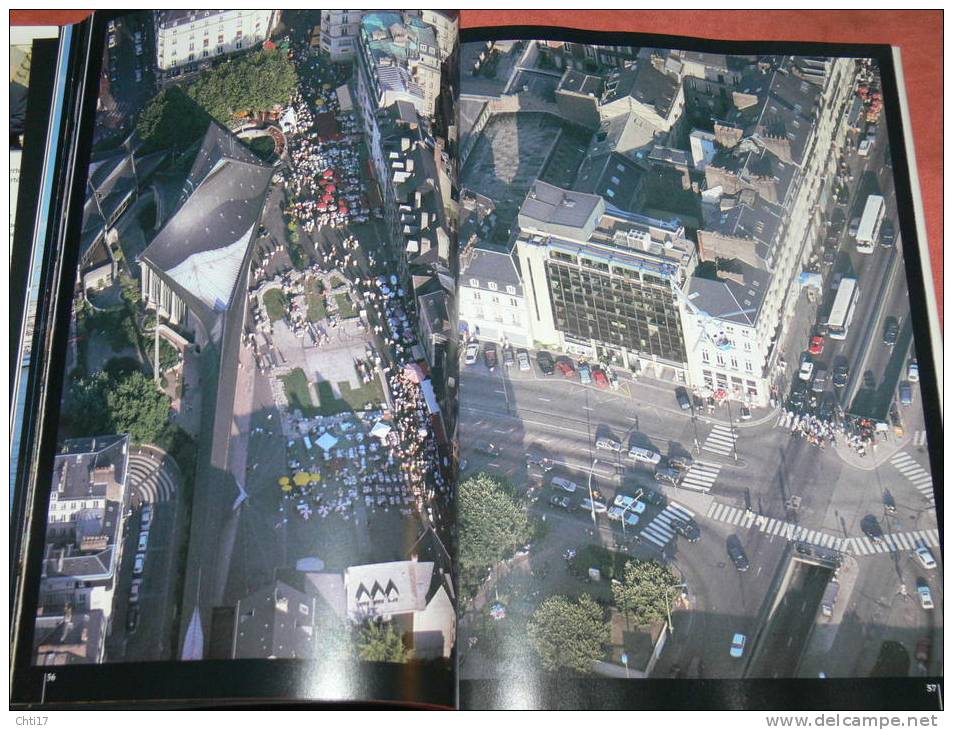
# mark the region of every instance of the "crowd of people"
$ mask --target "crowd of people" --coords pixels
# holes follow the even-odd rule
[[[353,112],[341,110],[337,94],[340,76],[338,71],[302,51],[295,55],[301,81],[300,92],[281,120],[288,140],[290,171],[286,177],[286,188],[289,198],[286,213],[299,222],[303,229],[310,232],[319,227],[343,227],[352,222],[365,222],[370,214],[364,189],[359,149],[362,139],[359,123]]]

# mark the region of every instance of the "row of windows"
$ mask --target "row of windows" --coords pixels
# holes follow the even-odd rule
[[[499,287],[497,283],[489,280],[486,287],[492,291],[497,291]],[[508,294],[516,295],[516,288],[512,285],[506,285],[505,289]],[[469,285],[474,288],[478,288],[480,285],[478,279],[470,278],[469,281]]]
[[[715,361],[718,366],[725,367],[726,365],[726,359],[723,353],[718,352],[715,357]],[[731,368],[735,370],[739,370],[739,363],[736,357],[730,356],[728,359]],[[707,349],[702,351],[702,361],[708,365],[710,362],[710,354]],[[746,359],[744,362],[744,369],[748,372],[753,372],[753,367],[751,361]]]
[[[757,397],[758,393],[757,384],[755,381],[748,379],[743,380],[735,376],[728,377],[725,373],[717,372],[713,373],[709,370],[703,370],[702,373],[705,384],[712,389],[718,388],[738,394],[745,392],[750,396]]]
[[[518,300],[514,298],[508,298],[509,306],[515,308],[518,306]],[[476,301],[482,301],[482,297],[480,292],[473,292],[472,299]],[[492,303],[497,304],[501,303],[500,297],[496,296],[492,296],[488,298]]]

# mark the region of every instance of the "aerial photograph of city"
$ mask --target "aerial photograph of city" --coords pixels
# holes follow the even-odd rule
[[[512,706],[547,672],[625,678],[934,677],[942,673],[942,594],[938,525],[880,74],[871,60],[845,57],[733,55],[648,47],[598,46],[566,41],[490,40],[463,44],[460,52],[458,329],[460,334],[459,611],[460,674],[463,679],[521,678],[499,688]]]
[[[451,149],[458,51],[458,14],[446,11],[161,10],[118,15],[103,24],[103,54],[87,184],[62,405],[32,643],[35,666],[216,659],[333,659],[396,663],[426,662],[450,672],[455,640],[456,591],[450,550],[456,402],[454,203],[455,151]]]

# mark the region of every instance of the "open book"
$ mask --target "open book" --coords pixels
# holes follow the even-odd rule
[[[925,241],[918,224],[895,61],[890,47],[736,43],[530,28],[460,30],[450,11],[168,10],[96,15],[61,38],[55,164],[43,169],[55,202],[32,244],[42,264],[38,318],[19,347],[30,354],[28,383],[19,396],[11,569],[14,580],[12,701],[25,707],[102,703],[207,706],[222,702],[389,701],[475,708],[934,708],[942,685],[940,342]]]

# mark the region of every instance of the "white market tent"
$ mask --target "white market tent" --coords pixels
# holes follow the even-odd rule
[[[321,447],[324,451],[328,451],[336,445],[338,441],[338,439],[326,431],[317,441],[317,445]]]
[[[392,429],[390,425],[382,421],[378,421],[370,431],[370,435],[374,436],[382,440],[385,439]]]

